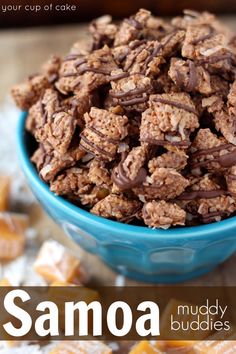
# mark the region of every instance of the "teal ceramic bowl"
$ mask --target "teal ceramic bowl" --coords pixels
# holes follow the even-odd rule
[[[22,113],[19,119],[17,134],[17,147],[20,163],[29,185],[32,191],[47,213],[61,226],[65,233],[85,250],[98,256],[109,266],[118,272],[140,281],[159,283],[174,283],[184,281],[208,272],[231,256],[236,251],[236,217],[232,217],[226,220],[206,225],[191,227],[168,229],[169,230],[150,229],[146,227],[128,225],[102,218],[94,215],[53,194],[46,183],[40,179],[34,166],[30,161],[30,151],[32,151],[32,139],[25,129],[26,113]]]

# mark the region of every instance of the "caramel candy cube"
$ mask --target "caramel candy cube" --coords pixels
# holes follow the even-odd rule
[[[7,278],[3,278],[0,282],[0,287],[8,287],[12,286]]]
[[[41,275],[44,279],[50,283],[55,281],[64,282],[71,282],[78,270],[79,264],[80,264],[79,260],[68,252],[64,247],[55,241],[51,240],[45,242],[42,246],[40,250],[37,258],[34,264],[34,268],[37,273]]]
[[[130,354],[159,354],[164,353],[150,343],[149,341],[144,340],[142,341],[141,341],[136,345],[133,347],[129,353]]]
[[[192,347],[196,342],[197,341],[187,340],[166,340],[165,343],[167,348],[185,348]]]
[[[23,253],[25,245],[25,232],[28,226],[29,221],[28,216],[23,214],[9,213],[0,213],[0,261],[9,261],[15,259]]]
[[[106,345],[103,342],[99,341],[62,341],[53,349],[52,350],[49,354],[99,354],[112,354],[112,350]]]
[[[192,321],[196,320],[196,316],[194,316],[190,313],[178,313],[179,306],[191,308],[191,306],[195,307],[195,304],[188,303],[174,299],[171,299],[167,305],[165,309],[161,318],[161,334],[172,341],[172,340],[177,341],[201,340],[204,339],[210,335],[212,331],[196,331],[189,329],[188,331],[179,329],[177,330],[172,330],[170,325],[171,319],[176,320],[181,323],[182,321],[186,327],[186,323],[190,323]],[[200,313],[198,314],[200,322],[206,320],[206,316]]]
[[[7,211],[8,207],[8,203],[10,190],[10,178],[5,176],[0,176],[0,212],[4,212]]]

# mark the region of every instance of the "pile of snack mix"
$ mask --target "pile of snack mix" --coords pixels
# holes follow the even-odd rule
[[[43,66],[40,74],[31,75],[24,83],[13,87],[12,95],[19,108],[29,111],[25,127],[39,143],[32,157],[41,178],[50,185],[51,191],[66,198],[97,215],[127,223],[165,228],[177,225],[194,225],[213,222],[234,215],[236,208],[236,84],[235,79],[236,57],[236,36],[211,14],[186,11],[183,16],[174,18],[169,22],[153,16],[149,11],[141,9],[135,15],[125,19],[117,26],[108,15],[93,21],[89,27],[92,39],[87,45],[75,42],[68,55],[62,58],[53,55]]]

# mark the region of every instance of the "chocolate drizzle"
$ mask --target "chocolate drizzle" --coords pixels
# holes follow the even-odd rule
[[[82,140],[89,146],[93,148],[99,152],[103,155],[107,156],[111,158],[114,158],[114,155],[107,151],[101,148],[96,144],[87,139],[82,133],[80,134],[81,140]],[[83,146],[85,145],[81,144],[81,148],[88,152],[90,152],[90,150]]]
[[[142,208],[140,207],[139,207],[131,214],[133,215],[129,215],[125,217],[124,217],[121,219],[119,221],[127,224],[131,222],[132,221],[134,220],[132,219],[138,218],[138,214]]]
[[[147,42],[147,39],[142,39],[144,40],[134,40],[129,46],[129,48],[133,50],[138,47]]]
[[[196,87],[198,82],[198,78],[196,68],[193,62],[189,60],[188,62],[189,70],[189,79],[187,85],[184,84],[184,75],[180,71],[176,70],[176,85],[182,90],[184,89],[189,92],[193,91]]]
[[[140,141],[142,142],[146,142],[153,145],[162,146],[169,145],[176,146],[187,147],[191,145],[192,144],[188,141],[175,141],[161,140],[149,138],[141,138]]]
[[[129,73],[125,72],[122,73],[110,76],[110,80],[109,78],[110,81],[115,81],[125,78],[129,76]]]
[[[145,73],[145,72],[147,68],[149,63],[158,55],[160,51],[163,47],[163,45],[161,44],[156,45],[158,46],[154,46],[153,50],[149,57],[147,57],[145,61],[144,66],[143,72]]]
[[[192,43],[189,44],[195,45],[199,44],[199,43],[211,38],[212,37],[214,33],[214,29],[211,26],[207,25],[208,29],[209,27],[209,32],[207,34],[203,35],[198,38],[197,38],[190,42]]]
[[[161,54],[161,50],[165,48],[165,47],[171,40],[175,35],[178,32],[175,30],[170,34],[164,43],[159,43],[155,46],[153,48],[152,52],[146,59],[144,65],[143,72],[144,74],[148,67],[148,65],[156,56],[157,56]]]
[[[226,175],[226,179],[230,181],[231,180],[232,181],[236,181],[236,175],[231,174],[227,174],[229,175]]]
[[[148,101],[148,97],[139,97],[141,98],[136,98],[121,102],[119,102],[120,105],[126,107],[126,106],[130,106],[141,103],[144,103]]]
[[[150,89],[146,87],[141,87],[139,88],[138,88],[131,90],[127,92],[114,92],[110,91],[110,93],[109,93],[111,97],[116,98],[120,98],[136,95],[146,92]]]
[[[213,55],[208,57],[200,60],[199,62],[202,64],[214,64],[222,60],[231,60],[232,58],[232,54],[230,53],[226,54]]]
[[[77,54],[71,54],[67,55],[64,59],[64,61],[70,61],[75,60],[79,57],[78,56],[82,55],[79,53]]]
[[[186,87],[186,91],[190,92],[192,91],[196,88],[198,81],[198,79],[195,65],[194,64],[192,61],[189,61],[189,79],[188,83]]]
[[[208,223],[214,221],[215,221],[215,217],[228,215],[226,211],[215,211],[217,212],[213,212],[207,213],[201,216],[203,217],[201,218],[203,223]]]
[[[226,168],[230,167],[236,164],[236,149],[233,151],[223,155],[217,157],[213,157],[213,159],[208,159],[204,161],[194,162],[191,164],[192,168],[201,167],[207,165],[208,163],[215,162],[219,163],[221,167]]]
[[[88,61],[84,58],[79,58],[79,59],[75,61],[74,66],[76,68],[77,68],[81,65],[86,63]]]
[[[81,75],[87,72],[91,72],[99,74],[107,75],[111,75],[109,74],[111,73],[106,70],[94,68],[92,67],[84,66],[80,68],[77,72],[78,75]]]
[[[90,130],[100,137],[104,140],[113,144],[118,145],[120,142],[120,140],[116,139],[109,138],[105,135],[93,127],[92,126],[88,126],[85,128]]]
[[[125,154],[122,159],[120,163],[118,164],[117,168],[113,169],[112,175],[112,179],[115,184],[122,190],[126,190],[131,189],[143,184],[144,181],[146,180],[147,172],[144,168],[141,168],[137,174],[137,176],[132,180],[127,177],[123,167],[123,163],[127,155]]]
[[[72,73],[67,73],[62,75],[61,77],[66,77],[64,78],[68,77],[72,77],[77,76],[77,75],[76,71],[75,73],[70,72]]]
[[[40,109],[42,117],[42,125],[45,125],[47,123],[48,115],[47,110],[46,112],[45,105],[43,103],[42,99],[38,102],[40,102]]]
[[[132,26],[133,27],[138,30],[142,30],[143,29],[143,25],[138,21],[135,19],[131,17],[132,18],[125,19],[124,22],[125,22]]]
[[[207,155],[212,153],[216,152],[233,147],[233,145],[231,144],[224,144],[217,146],[207,149],[202,149],[197,151],[192,154],[192,157],[195,157]]]
[[[144,47],[139,46],[141,47],[138,47],[135,53],[130,61],[129,66],[128,64],[125,68],[125,70],[129,70],[134,63],[136,58],[138,55],[139,54],[142,52],[143,48]]]
[[[180,195],[179,195],[177,199],[180,200],[186,200],[205,199],[210,199],[218,197],[224,195],[228,194],[228,192],[222,189],[218,189],[214,190],[205,190],[187,191],[184,192]]]
[[[161,103],[175,107],[186,111],[193,114],[197,115],[195,108],[191,107],[180,102],[178,102],[162,98],[153,98],[153,101]]]

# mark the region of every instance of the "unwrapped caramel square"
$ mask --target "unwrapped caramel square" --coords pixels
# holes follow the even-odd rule
[[[79,269],[80,261],[66,250],[66,248],[55,241],[51,240],[44,242],[40,250],[37,258],[34,264],[34,268],[37,273],[41,275],[44,279],[50,283],[56,281],[70,283]]]
[[[130,354],[160,354],[165,352],[160,351],[157,347],[152,345],[149,341],[145,340],[138,342],[131,350],[129,353]]]
[[[7,278],[3,278],[0,282],[0,287],[8,287],[12,286],[8,279]]]
[[[63,341],[57,345],[49,354],[112,354],[112,350],[106,345],[102,342],[100,341]]]
[[[28,216],[23,214],[9,213],[0,213],[0,261],[9,261],[15,259],[23,253],[25,245],[25,232],[28,226],[29,222]]]
[[[10,187],[10,178],[6,176],[0,176],[0,212],[4,212],[8,210],[9,199]]]

